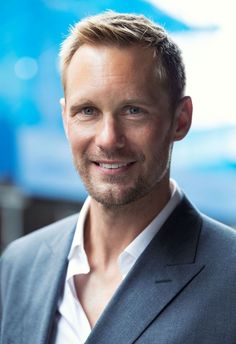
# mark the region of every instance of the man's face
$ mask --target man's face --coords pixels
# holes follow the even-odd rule
[[[174,115],[170,110],[168,96],[155,73],[153,51],[138,47],[120,48],[116,47],[83,45],[78,50],[73,57],[67,71],[65,103],[63,107],[63,117],[66,133],[71,146],[75,165],[90,195],[99,202],[109,207],[124,205],[137,200],[151,193],[158,195],[168,179],[171,150],[173,141],[180,138],[176,135],[177,125]]]

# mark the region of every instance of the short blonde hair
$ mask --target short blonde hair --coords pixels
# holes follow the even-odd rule
[[[136,45],[153,48],[155,56],[158,57],[157,68],[159,76],[166,86],[170,96],[171,102],[174,106],[183,95],[186,81],[184,64],[182,59],[181,52],[177,45],[172,40],[164,29],[142,15],[116,13],[112,11],[108,11],[97,15],[85,18],[70,28],[70,32],[67,38],[62,43],[60,53],[60,65],[62,81],[65,91],[67,69],[74,54],[83,44],[100,45],[108,45],[126,47]]]

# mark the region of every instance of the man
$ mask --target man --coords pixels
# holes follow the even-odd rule
[[[185,79],[184,67],[179,49],[162,28],[142,16],[108,12],[97,16],[87,18],[75,25],[62,47],[61,54],[61,67],[65,98],[61,102],[65,132],[70,144],[75,165],[90,195],[86,201],[79,215],[72,216],[16,241],[8,248],[2,258],[1,283],[2,323],[2,344],[50,343],[63,344],[71,343],[126,344],[133,343],[184,344],[236,344],[236,314],[235,309],[236,295],[235,280],[236,236],[234,231],[200,214],[190,203],[174,181],[170,180],[170,160],[173,143],[184,138],[191,125],[192,107],[191,98],[184,95]]]

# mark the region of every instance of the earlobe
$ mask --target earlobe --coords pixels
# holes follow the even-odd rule
[[[174,141],[178,141],[184,138],[188,132],[191,126],[192,120],[192,101],[190,97],[188,96],[184,96],[180,101],[176,109],[175,114],[175,124]]]
[[[66,114],[65,98],[61,98],[60,100],[61,110],[62,115],[63,123],[65,134],[68,140],[68,125],[67,121]]]

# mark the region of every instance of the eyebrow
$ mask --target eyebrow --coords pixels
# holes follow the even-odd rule
[[[129,98],[127,99],[122,103],[127,104],[135,104],[133,103],[146,106],[150,105],[150,103],[144,101],[144,100],[137,98]]]
[[[123,106],[134,106],[142,108],[146,108],[146,110],[150,110],[156,107],[156,105],[150,98],[145,101],[144,99],[140,99],[132,98],[132,99],[130,98],[123,102]]]

